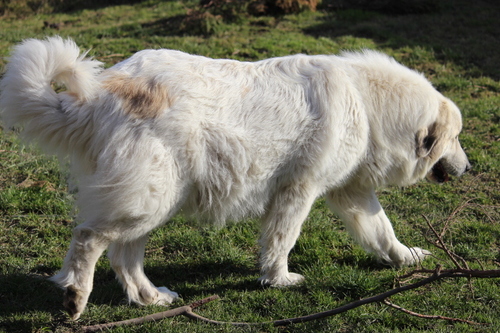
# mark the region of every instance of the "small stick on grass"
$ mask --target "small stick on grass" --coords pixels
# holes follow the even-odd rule
[[[83,327],[83,332],[94,332],[101,331],[112,328],[120,326],[131,325],[137,325],[152,321],[157,321],[165,318],[172,317],[180,315],[184,315],[190,317],[189,313],[192,313],[192,309],[196,308],[211,301],[218,299],[219,297],[218,295],[214,295],[194,302],[189,305],[184,306],[162,312],[157,313],[143,317],[137,318],[116,322],[114,322]]]
[[[438,315],[426,315],[418,313],[408,310],[393,303],[386,299],[383,302],[383,303],[393,308],[410,315],[417,317],[426,319],[430,319],[445,320],[453,322],[460,322],[472,325],[484,325],[484,323],[480,323],[463,319],[458,318],[454,318]]]

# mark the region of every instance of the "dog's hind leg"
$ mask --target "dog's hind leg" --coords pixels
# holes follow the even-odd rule
[[[424,259],[424,258],[431,253],[418,247],[410,248],[404,245],[397,239],[390,221],[386,215],[379,202],[374,191],[369,189],[365,190],[352,186],[351,189],[338,190],[327,194],[327,201],[333,211],[339,215],[351,235],[366,251],[375,254],[382,261],[388,264],[399,267],[400,266],[411,265]]]
[[[260,243],[262,248],[261,253],[261,269],[264,274],[259,280],[262,284],[276,286],[282,286],[293,285],[301,282],[304,278],[302,275],[294,273],[288,272],[288,254],[293,247],[299,235],[303,221],[305,220],[316,197],[314,192],[305,186],[299,184],[288,186],[277,193],[268,212],[263,218]]]
[[[132,241],[118,241],[110,245],[108,255],[112,266],[124,288],[128,295],[129,301],[137,303],[141,305],[156,304],[162,304],[160,305],[170,304],[178,298],[178,294],[169,290],[165,287],[155,287],[146,276],[143,269],[144,254],[145,246],[148,237],[147,235]]]
[[[110,242],[110,238],[106,237],[104,234],[89,227],[87,223],[83,223],[75,228],[73,232],[73,237],[61,271],[50,279],[65,289],[64,300],[63,305],[73,320],[78,319],[85,308],[92,288],[95,265],[97,261]]]

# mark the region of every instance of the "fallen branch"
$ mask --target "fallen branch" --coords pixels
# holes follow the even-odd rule
[[[193,309],[198,307],[211,301],[219,298],[220,296],[214,295],[192,303],[189,305],[184,306],[162,312],[157,313],[143,317],[127,320],[96,325],[83,327],[83,332],[95,332],[120,326],[131,325],[138,325],[147,322],[153,321],[157,321],[165,318],[183,315],[189,316]]]
[[[395,304],[394,304],[386,299],[383,303],[391,307],[407,314],[421,318],[428,319],[432,319],[445,320],[453,322],[459,322],[466,323],[472,325],[485,325],[482,323],[480,323],[462,319],[458,318],[454,318],[438,315],[426,315],[414,312],[406,309]]]
[[[412,290],[440,279],[452,277],[464,277],[489,278],[500,277],[500,270],[496,270],[482,271],[462,269],[443,270],[438,266],[436,270],[419,270],[433,273],[433,275],[415,283],[393,289],[378,295],[355,301],[335,309],[315,314],[302,317],[285,319],[269,322],[277,326],[288,325],[288,324],[305,322],[338,314],[370,303],[382,302],[389,297],[407,290]]]
[[[406,291],[418,288],[422,286],[444,278],[496,278],[500,277],[500,270],[478,270],[464,269],[460,268],[447,270],[443,270],[438,265],[435,270],[421,269],[412,272],[415,273],[431,273],[432,275],[417,282],[404,286],[399,287],[377,295],[355,301],[331,310],[304,316],[259,323],[231,322],[226,322],[214,320],[199,315],[191,311],[195,308],[219,298],[217,295],[209,297],[193,303],[189,305],[139,318],[112,323],[83,327],[83,332],[93,332],[118,326],[129,325],[135,325],[150,321],[155,321],[170,317],[181,315],[207,323],[219,325],[246,326],[253,325],[266,325],[271,324],[275,326],[285,326],[290,324],[307,322],[339,314],[361,306],[372,303],[383,303],[410,314],[416,315],[423,318],[456,321],[472,324],[482,324],[461,319],[439,316],[430,316],[418,314],[394,305],[386,300],[388,298],[396,294]]]

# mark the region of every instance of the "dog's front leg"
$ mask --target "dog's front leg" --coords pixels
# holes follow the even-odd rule
[[[301,185],[294,185],[285,188],[277,193],[267,213],[262,220],[262,226],[260,243],[261,247],[261,269],[264,274],[259,280],[262,284],[276,286],[282,286],[293,285],[301,282],[304,278],[302,275],[294,273],[288,272],[288,254],[293,247],[300,233],[302,223],[306,218],[315,199],[314,193],[308,187]]]
[[[378,258],[384,262],[397,267],[413,264],[424,259],[430,252],[417,247],[409,248],[401,243],[396,237],[390,221],[386,215],[377,198],[375,192],[371,189],[365,190],[352,186],[351,189],[347,189],[333,191],[327,195],[327,201],[333,211],[339,215],[351,235],[367,252],[374,253]]]

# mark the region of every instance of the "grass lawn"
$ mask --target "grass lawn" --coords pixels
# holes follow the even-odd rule
[[[21,0],[0,2],[0,73],[6,63],[10,47],[25,38],[58,34],[72,37],[84,49],[91,49],[90,54],[110,66],[145,48],[171,48],[207,56],[251,60],[298,53],[319,54],[366,48],[384,51],[406,65],[424,73],[442,93],[455,101],[464,114],[464,127],[461,140],[475,169],[468,175],[439,186],[424,182],[409,187],[380,189],[378,195],[403,244],[430,249],[434,255],[423,263],[423,268],[455,268],[446,254],[431,243],[436,239],[427,224],[426,219],[441,233],[448,248],[463,258],[472,269],[497,269],[500,264],[500,49],[500,5],[493,1],[444,0],[427,12],[390,14],[387,9],[337,8],[338,1],[324,1],[316,12],[279,16],[242,17],[232,22],[214,21],[199,31],[182,29],[185,16],[196,5],[196,1],[104,1],[63,11],[48,11],[49,1],[36,13]],[[394,269],[382,266],[351,241],[339,219],[328,210],[323,200],[318,199],[290,256],[290,270],[306,275],[306,283],[292,288],[263,288],[258,283],[258,220],[244,220],[219,230],[194,224],[178,216],[152,234],[147,248],[145,271],[154,284],[167,286],[182,296],[174,308],[214,294],[222,298],[197,309],[198,314],[221,321],[262,322],[320,312],[418,280],[398,279],[415,268]],[[59,270],[68,247],[73,226],[73,199],[66,186],[66,174],[55,158],[42,156],[36,148],[22,145],[13,133],[8,133],[0,127],[0,332],[77,332],[82,326],[139,317],[166,309],[158,306],[139,307],[128,305],[105,256],[98,262],[93,291],[86,311],[78,322],[70,322],[62,309],[62,291],[46,279]],[[142,325],[117,328],[112,332],[441,332],[500,332],[500,279],[445,279],[390,298],[393,303],[422,314],[460,318],[485,324],[478,325],[414,317],[379,303],[369,304],[330,318],[284,327],[264,325],[250,327],[210,326],[180,316]]]

